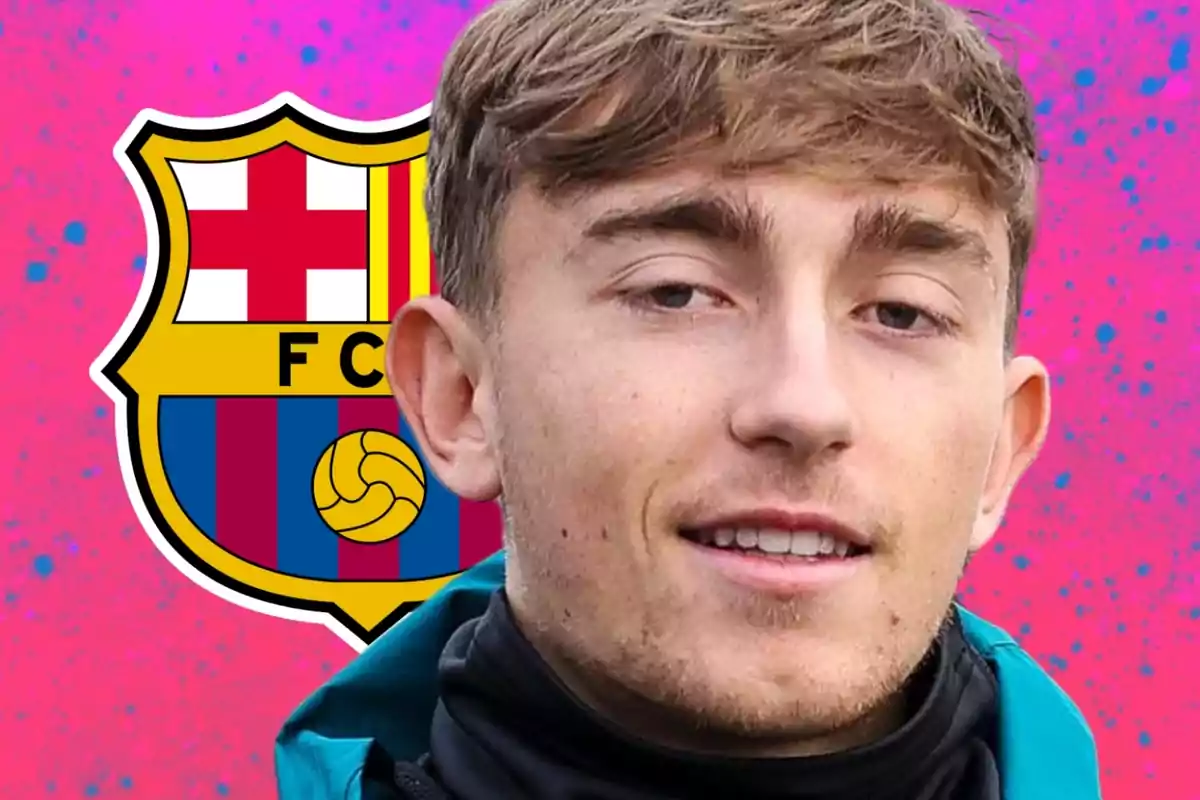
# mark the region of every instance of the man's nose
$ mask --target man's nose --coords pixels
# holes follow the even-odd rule
[[[748,360],[730,418],[731,434],[746,447],[777,446],[793,451],[794,457],[809,458],[829,449],[840,449],[849,445],[854,432],[853,410],[846,384],[849,371],[841,343],[823,314],[794,312],[787,320],[764,324],[753,355]]]

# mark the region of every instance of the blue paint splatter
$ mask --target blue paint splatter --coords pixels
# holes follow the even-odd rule
[[[1012,560],[1015,567],[1022,570],[1026,569],[1030,564],[1029,558],[1023,555],[1017,555]]]
[[[1167,322],[1168,317],[1167,310],[1160,310],[1155,311],[1154,317],[1154,321],[1161,324]]]
[[[1085,131],[1081,129],[1076,129],[1072,135],[1072,142],[1076,145],[1084,145],[1087,140],[1087,135]]]
[[[1125,176],[1120,183],[1120,188],[1125,191],[1132,191],[1136,186],[1136,179],[1132,176]]]
[[[133,786],[133,779],[128,776],[123,776],[118,783],[119,787],[123,789],[131,789]]]
[[[146,264],[146,257],[143,255],[136,255],[133,260],[133,269],[137,271],[144,271]]]
[[[1145,731],[1141,731],[1138,736],[1138,742],[1140,746],[1144,747],[1148,747],[1151,745],[1152,741],[1150,734]]]
[[[1054,484],[1055,488],[1060,489],[1064,489],[1068,487],[1071,479],[1071,472],[1062,472],[1055,477]]]
[[[67,223],[64,229],[63,235],[66,242],[73,245],[82,246],[86,240],[86,228],[83,222],[75,220]]]
[[[33,567],[35,572],[41,577],[49,577],[53,572],[55,567],[53,558],[47,554],[38,554],[33,560]]]
[[[1096,72],[1091,68],[1084,68],[1077,71],[1074,77],[1075,84],[1080,87],[1089,87],[1095,84],[1096,80]]]
[[[217,783],[216,787],[216,791],[219,796],[225,797],[229,795],[229,787],[224,783]]]
[[[1151,564],[1143,562],[1137,566],[1136,571],[1138,576],[1144,577],[1150,574],[1151,568]]]
[[[45,262],[29,262],[26,268],[26,279],[31,282],[42,282],[46,279],[48,272],[48,264]]]
[[[307,65],[316,63],[319,57],[319,52],[318,48],[312,45],[306,45],[301,50],[300,56],[302,63]]]
[[[1182,38],[1175,41],[1172,45],[1168,59],[1168,66],[1172,71],[1179,72],[1187,69],[1189,65],[1190,44],[1187,39]]]
[[[1116,336],[1116,330],[1114,326],[1108,322],[1104,322],[1097,327],[1095,335],[1098,342],[1102,345],[1106,345],[1112,342]]]
[[[1052,111],[1053,103],[1050,99],[1046,99],[1039,102],[1035,108],[1035,112],[1040,115],[1047,115]]]
[[[1166,78],[1151,76],[1143,79],[1139,88],[1139,92],[1145,96],[1151,96],[1155,95],[1165,87],[1166,83]]]

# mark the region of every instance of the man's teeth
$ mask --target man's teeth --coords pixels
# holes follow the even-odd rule
[[[722,528],[700,532],[699,537],[701,543],[723,548],[733,548],[747,550],[756,550],[770,554],[787,554],[810,557],[822,555],[847,556],[850,549],[849,544],[826,534],[814,531],[804,531],[794,532],[770,529]]]

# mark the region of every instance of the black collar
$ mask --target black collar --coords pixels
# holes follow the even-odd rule
[[[944,628],[911,685],[913,714],[899,730],[872,745],[828,756],[779,759],[720,758],[673,751],[642,741],[601,719],[565,689],[514,623],[503,591],[496,593],[485,615],[462,626],[449,641],[440,663],[440,699],[434,718],[427,769],[456,800],[657,800],[668,798],[754,798],[786,800],[1000,800],[999,779],[991,741],[996,699],[995,680],[983,661],[966,642],[955,615]]]

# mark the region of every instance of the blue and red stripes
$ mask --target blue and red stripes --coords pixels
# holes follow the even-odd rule
[[[337,560],[339,577],[348,580],[386,580],[395,578],[400,556],[399,539],[393,539],[385,542],[365,544],[339,538]],[[363,398],[348,398],[335,400],[339,435],[361,430],[375,429],[396,433],[400,414],[392,397],[368,397]],[[449,543],[454,537],[446,530],[442,541]],[[456,553],[452,563],[457,563]]]
[[[391,397],[349,398],[162,398],[159,437],[166,474],[176,497],[197,528],[233,554],[264,567],[300,577],[335,580],[410,580],[448,574],[471,566],[501,548],[499,507],[460,500],[440,484],[427,467],[426,502],[414,525],[399,538],[380,544],[356,544],[334,534],[319,517],[311,496],[312,469],[323,450],[341,434],[370,427],[397,433],[416,450],[415,441]]]

